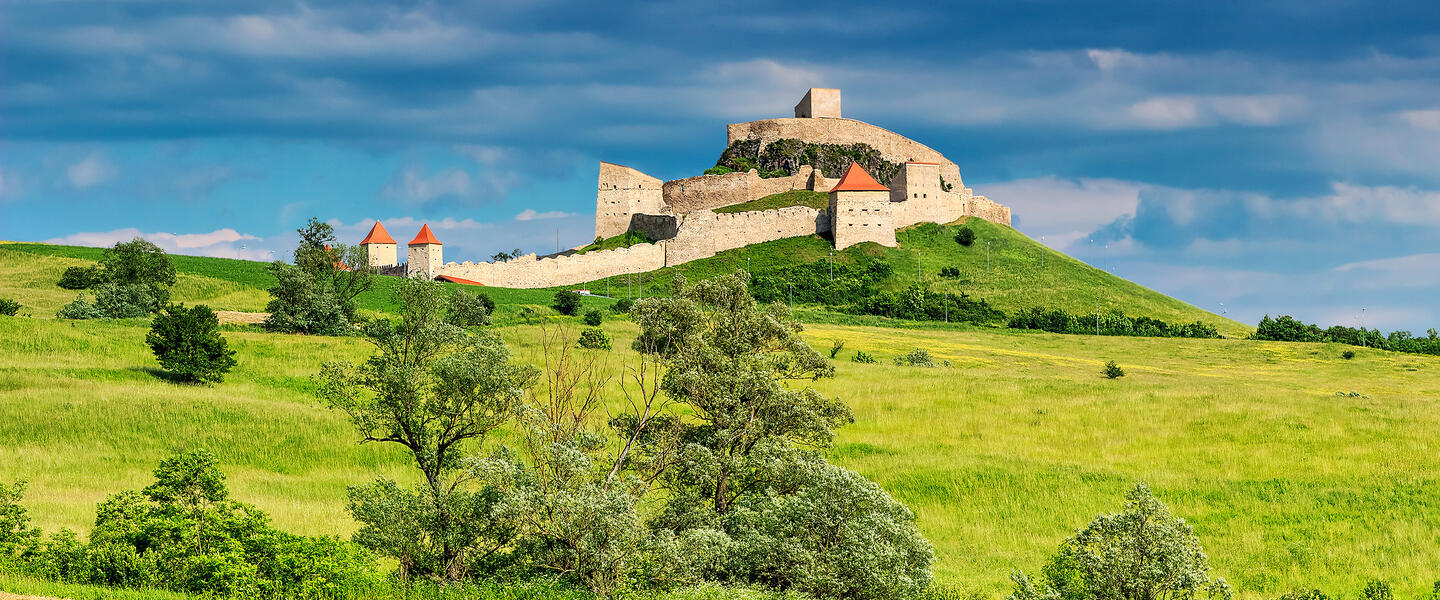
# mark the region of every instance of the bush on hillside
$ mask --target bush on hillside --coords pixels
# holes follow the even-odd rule
[[[354,332],[338,299],[329,288],[330,282],[316,279],[299,267],[276,261],[268,268],[278,282],[267,290],[272,298],[267,304],[266,309],[270,314],[261,325],[269,332],[338,336],[348,335]]]
[[[100,266],[73,266],[65,269],[57,285],[61,288],[75,290],[88,289],[104,282],[104,272]]]
[[[182,305],[170,305],[154,318],[146,340],[163,369],[175,375],[183,381],[202,383],[223,381],[224,374],[237,364],[234,358],[235,351],[229,349],[225,339],[220,335],[218,318],[209,307],[202,305],[187,308]]]
[[[939,274],[942,278],[953,279],[959,278],[961,276],[961,272],[958,267],[950,266],[940,268]]]
[[[100,260],[104,282],[120,286],[140,285],[150,288],[150,296],[155,300],[148,312],[153,312],[169,300],[169,289],[176,281],[176,269],[165,251],[149,241],[137,237],[128,242],[119,242],[104,251]]]
[[[1261,320],[1251,338],[1258,340],[1304,342],[1319,342],[1325,340],[1325,332],[1315,325],[1311,324],[1306,324],[1288,315],[1283,315],[1273,320],[1267,313]]]
[[[202,450],[177,454],[161,462],[154,472],[155,482],[142,490],[115,493],[97,506],[95,522],[87,543],[79,542],[75,533],[66,529],[52,536],[28,562],[29,572],[65,582],[122,587],[161,588],[204,596],[330,598],[377,584],[373,560],[354,544],[329,537],[309,538],[278,531],[269,524],[269,517],[257,508],[230,499],[214,454]]]
[[[612,342],[610,336],[602,329],[598,327],[591,327],[583,330],[580,335],[577,342],[577,346],[582,348],[608,350],[612,349]]]
[[[972,228],[967,225],[960,227],[955,236],[955,242],[963,246],[968,247],[972,245],[976,238],[975,234]]]
[[[1101,373],[1107,378],[1114,379],[1125,376],[1124,370],[1113,360],[1106,363]]]
[[[1167,507],[1155,498],[1147,486],[1141,482],[1126,494],[1126,505],[1120,513],[1100,517],[1060,545],[1058,552],[1046,564],[1038,581],[1033,581],[1022,573],[1014,574],[1015,590],[1007,600],[1153,600],[1157,598],[1192,598],[1203,592],[1212,599],[1228,600],[1231,596],[1230,586],[1221,578],[1211,579],[1209,561],[1191,527],[1184,519],[1174,518]]]
[[[159,301],[155,295],[156,287],[142,284],[126,284],[104,283],[94,287],[95,300],[93,304],[87,301],[85,292],[78,293],[76,298],[57,312],[57,317],[66,319],[133,318],[143,317],[158,310]]]
[[[573,290],[560,290],[555,293],[552,307],[562,315],[573,316],[577,314],[582,304],[581,295]]]
[[[86,296],[84,292],[80,292],[75,299],[71,302],[61,307],[56,314],[56,318],[65,319],[80,320],[102,318],[103,314],[96,308],[94,304],[87,301]]]
[[[603,312],[598,309],[593,309],[586,312],[583,319],[586,325],[593,327],[598,327],[603,321]]]
[[[838,356],[839,352],[843,350],[845,343],[843,339],[832,339],[832,345],[829,352],[829,358],[834,359]]]
[[[864,364],[875,364],[879,361],[872,355],[863,351],[857,351],[852,357],[852,362]]]
[[[1341,353],[1341,355],[1344,360],[1350,360],[1354,358],[1357,354],[1352,350],[1346,350]]]
[[[618,314],[629,313],[634,304],[633,301],[627,298],[623,298],[618,300],[617,300],[611,308],[612,313]]]
[[[894,364],[900,366],[907,366],[931,368],[938,366],[926,349],[916,348],[904,355],[896,356],[893,360]]]
[[[0,482],[0,567],[6,567],[29,558],[39,548],[40,530],[31,526],[28,511],[21,503],[28,482],[21,480],[9,485]]]
[[[0,299],[0,316],[15,316],[19,311],[22,306],[19,302],[11,299]]]
[[[1010,317],[1007,324],[1009,328],[1047,331],[1052,333],[1121,336],[1204,338],[1219,338],[1218,331],[1215,327],[1198,321],[1190,324],[1173,324],[1147,317],[1130,317],[1119,311],[1112,311],[1098,315],[1075,315],[1059,308],[1049,308],[1032,307],[1021,311]]]
[[[484,293],[473,293],[460,289],[455,289],[451,295],[445,321],[450,324],[463,329],[473,327],[489,325],[496,306],[494,300]]]

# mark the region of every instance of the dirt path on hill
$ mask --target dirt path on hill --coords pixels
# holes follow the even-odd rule
[[[268,317],[270,313],[258,312],[214,311],[220,324],[225,324],[229,323],[242,324],[260,324]],[[1,595],[0,600],[8,600]]]

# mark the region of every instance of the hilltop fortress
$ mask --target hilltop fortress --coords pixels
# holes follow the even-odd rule
[[[783,238],[819,234],[832,240],[837,250],[866,241],[896,247],[895,230],[923,222],[948,223],[968,215],[1010,225],[1010,209],[965,188],[957,165],[935,150],[886,129],[841,116],[841,94],[837,89],[811,88],[794,108],[794,116],[727,125],[727,146],[719,164],[703,175],[664,182],[630,167],[600,162],[596,200],[595,234],[597,240],[637,231],[655,242],[607,250],[573,251],[542,257],[531,254],[503,262],[441,263],[441,245],[427,229],[410,245],[406,273],[466,283],[519,288],[571,285],[623,274],[651,271],[715,255],[721,251]],[[829,195],[823,209],[804,204],[746,211],[743,204],[794,191]],[[373,231],[366,240],[372,266],[392,267],[397,253],[394,241]],[[377,239],[390,240],[388,244],[369,243]]]

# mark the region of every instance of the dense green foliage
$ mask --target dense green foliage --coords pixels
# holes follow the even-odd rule
[[[589,349],[609,350],[612,349],[612,341],[610,337],[604,330],[599,327],[590,327],[583,330],[579,336],[577,342],[578,347]]]
[[[1378,330],[1335,325],[1325,329],[1313,324],[1306,324],[1288,315],[1272,318],[1267,314],[1262,318],[1251,338],[1259,340],[1298,342],[1331,342],[1406,353],[1440,355],[1440,332],[1433,328],[1427,331],[1426,337],[1418,337],[1408,331],[1400,330],[1393,331],[1388,335],[1384,335]]]
[[[88,289],[105,281],[103,270],[98,266],[73,266],[65,269],[57,285],[61,288],[75,290]]]
[[[901,165],[884,160],[878,150],[866,144],[860,143],[842,145],[805,142],[797,139],[780,139],[766,144],[758,139],[736,140],[723,151],[714,169],[705,171],[708,175],[756,169],[762,178],[783,177],[797,172],[802,165],[809,165],[831,179],[840,177],[851,163],[858,163],[878,181],[888,182],[898,173]]]
[[[634,245],[653,243],[651,239],[643,233],[638,231],[627,231],[621,234],[604,239],[598,238],[592,243],[576,251],[580,254],[601,250],[608,250],[620,248],[627,248]]]
[[[150,331],[146,337],[146,343],[151,348],[162,368],[174,375],[181,381],[194,382],[221,382],[225,373],[235,366],[234,351],[230,349],[219,331],[219,324],[214,312],[204,305],[198,305],[187,308],[173,304],[168,306],[153,319]]]
[[[1184,519],[1174,518],[1167,507],[1156,499],[1145,484],[1139,483],[1126,496],[1126,505],[1120,513],[1099,517],[1062,544],[1043,570],[1043,579],[1037,584],[1021,573],[1014,574],[1015,590],[1009,600],[1189,600],[1202,591],[1213,599],[1229,600],[1232,591],[1223,578],[1211,579],[1209,561],[1191,527]]]
[[[266,291],[272,296],[265,309],[270,313],[263,323],[265,329],[272,332],[335,336],[350,335],[352,329],[340,300],[335,293],[332,282],[326,279],[316,279],[311,273],[300,267],[277,261],[270,265],[270,270],[277,282]]]
[[[456,289],[451,292],[450,301],[446,315],[446,323],[463,329],[491,324],[491,314],[495,311],[496,303],[484,292],[474,293],[460,289]]]
[[[555,292],[553,300],[552,307],[560,314],[569,316],[573,316],[577,314],[581,307],[582,302],[580,293],[571,290],[563,289]]]
[[[151,312],[169,300],[168,288],[176,283],[176,268],[168,255],[155,244],[138,237],[129,242],[118,242],[102,254],[100,261],[104,281],[119,286],[139,285],[148,287],[156,303]]]
[[[15,316],[23,306],[19,302],[12,299],[4,298],[0,298],[0,316]]]
[[[900,291],[886,291],[860,300],[850,309],[855,313],[913,320],[922,320],[984,324],[997,324],[1005,321],[1005,314],[989,305],[984,299],[974,299],[963,292],[957,295],[952,293],[938,292],[927,286],[916,284]]]
[[[62,529],[40,545],[36,529],[24,533],[16,546],[29,545],[17,555],[11,551],[12,562],[22,570],[51,580],[132,588],[160,588],[221,597],[328,598],[366,588],[377,582],[373,561],[355,545],[332,537],[304,537],[284,533],[270,526],[268,515],[252,506],[229,499],[225,479],[213,454],[202,450],[177,454],[161,462],[154,472],[155,482],[142,490],[115,493],[99,504],[88,542],[81,542],[74,531]],[[0,551],[5,549],[6,514],[23,526],[26,518],[18,504],[20,488],[0,485]]]
[[[749,288],[755,299],[761,302],[777,302],[845,306],[875,295],[882,285],[894,272],[887,262],[872,260],[863,260],[855,264],[836,264],[825,259],[815,262],[796,264],[768,269],[753,274]]]
[[[598,327],[603,322],[604,314],[600,309],[592,309],[585,312],[583,320],[586,325],[593,327]]]
[[[933,368],[939,366],[927,350],[920,348],[916,348],[905,354],[894,357],[893,361],[896,366],[903,366]],[[948,361],[944,365],[949,366]]]
[[[613,314],[624,314],[629,313],[633,305],[633,300],[626,298],[621,298],[612,305],[610,309]]]
[[[976,236],[974,230],[968,226],[961,226],[956,233],[954,238],[956,243],[960,244],[962,246],[969,247],[974,243]]]
[[[1101,373],[1101,374],[1110,379],[1116,379],[1125,375],[1124,369],[1117,364],[1115,360],[1110,360],[1105,365]]]
[[[1008,321],[1008,326],[1013,329],[1041,330],[1054,333],[1123,336],[1206,338],[1219,338],[1219,333],[1213,326],[1199,321],[1188,324],[1172,324],[1149,317],[1131,317],[1115,310],[1103,314],[1087,315],[1073,315],[1062,309],[1054,308],[1047,310],[1032,308],[1013,315]]]
[[[771,210],[788,207],[801,206],[824,211],[828,209],[829,197],[827,193],[809,190],[799,189],[769,195],[746,202],[717,208],[712,211],[718,214]]]

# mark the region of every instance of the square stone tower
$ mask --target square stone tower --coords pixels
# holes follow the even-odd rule
[[[366,248],[369,266],[377,268],[393,266],[397,264],[397,243],[378,220],[366,236],[359,244]]]
[[[852,163],[840,180],[829,192],[828,212],[830,217],[835,248],[841,249],[863,242],[874,242],[891,247],[897,247],[890,190],[876,181],[856,163]]]
[[[795,118],[818,118],[822,117],[835,118],[841,118],[841,93],[840,89],[820,88],[810,88],[802,99],[794,108]]]
[[[647,175],[635,169],[611,163],[600,162],[596,203],[596,218],[595,235],[599,238],[608,238],[628,232],[633,214],[661,214],[664,210],[663,185],[660,179]]]
[[[427,279],[433,278],[437,269],[443,265],[442,250],[442,244],[433,234],[427,224],[423,224],[421,229],[416,236],[408,245],[408,253],[407,276],[412,277],[420,275]]]

